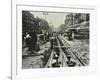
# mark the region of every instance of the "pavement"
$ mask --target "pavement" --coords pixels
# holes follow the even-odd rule
[[[22,61],[22,69],[26,69],[35,68],[43,68],[43,63],[41,58],[44,56],[39,54],[43,54],[46,49],[49,49],[50,45],[50,42],[48,42],[42,45],[40,45],[40,49],[37,53],[36,51],[36,54],[29,54],[32,52],[28,51],[28,47],[24,47],[22,50],[22,56],[23,54]]]

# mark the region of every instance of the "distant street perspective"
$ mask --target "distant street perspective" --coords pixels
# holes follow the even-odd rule
[[[33,11],[22,11],[22,69],[27,69],[46,68],[51,68],[70,67],[82,67],[89,66],[90,59],[89,50],[89,33],[90,15],[87,13],[78,13],[60,12],[49,12],[43,11],[45,12]]]

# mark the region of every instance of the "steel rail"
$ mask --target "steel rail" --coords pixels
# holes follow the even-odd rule
[[[75,60],[76,58],[78,62],[83,66],[85,66],[84,62],[80,61],[82,60],[80,59],[78,54],[80,54],[76,52],[78,51],[74,50],[74,51],[70,48],[72,48],[71,45],[66,42],[68,45],[67,47],[70,47],[68,50],[72,56],[73,55],[75,58]],[[61,44],[65,45],[65,42],[61,41],[65,39],[59,37],[57,38],[63,43]]]

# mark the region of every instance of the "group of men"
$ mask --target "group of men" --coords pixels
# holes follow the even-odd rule
[[[29,51],[35,51],[37,46],[37,36],[35,31],[31,32],[26,32],[25,37],[25,41]]]
[[[40,36],[37,35],[40,35],[37,32],[33,30],[33,31],[27,32],[23,35],[23,42],[25,42],[26,43],[26,45],[28,48],[28,50],[33,52],[39,50],[39,43],[40,41],[45,42],[49,41],[49,36],[47,31],[45,32],[45,34],[42,35],[43,38],[40,37]],[[42,33],[41,33],[42,34]],[[41,40],[40,39],[41,39]],[[40,40],[40,41],[39,41]]]

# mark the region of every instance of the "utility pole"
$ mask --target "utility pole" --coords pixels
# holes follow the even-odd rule
[[[46,20],[46,16],[48,15],[48,12],[43,12],[43,14]]]

